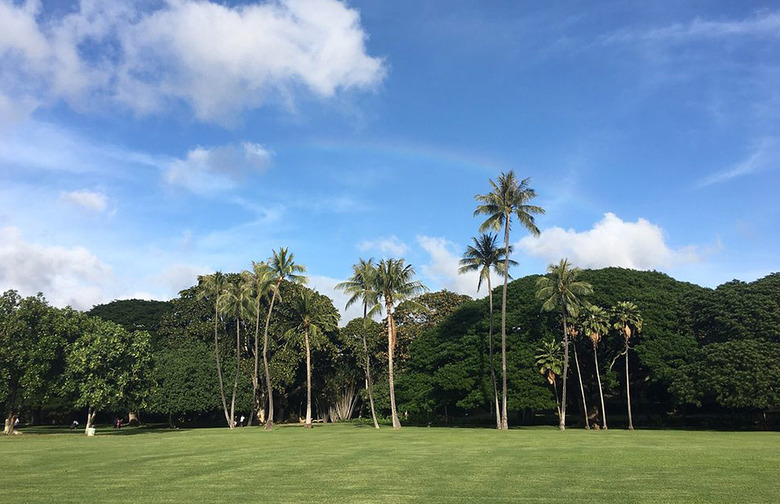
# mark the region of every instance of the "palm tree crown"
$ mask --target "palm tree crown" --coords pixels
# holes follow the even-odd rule
[[[537,196],[535,192],[530,186],[530,178],[525,178],[519,184],[513,170],[500,175],[496,184],[491,178],[490,182],[492,189],[490,193],[475,196],[476,200],[480,203],[474,211],[474,215],[488,215],[487,219],[479,227],[480,232],[491,230],[500,231],[503,227],[508,232],[511,227],[511,215],[515,215],[520,223],[536,236],[540,233],[535,221],[533,214],[545,214],[545,209],[527,203]]]
[[[551,339],[552,340],[542,342],[541,346],[537,348],[537,352],[535,356],[535,363],[539,368],[540,374],[546,377],[549,384],[553,385],[556,377],[561,375],[563,363],[563,349],[561,343]]]
[[[293,283],[302,284],[306,284],[307,280],[305,276],[298,274],[306,272],[306,266],[294,263],[294,254],[288,251],[288,249],[283,247],[278,252],[274,250],[267,263],[279,283],[283,280],[287,280]]]
[[[346,304],[345,309],[360,301],[368,313],[370,315],[380,308],[379,302],[379,295],[375,288],[375,281],[377,265],[373,262],[373,258],[366,260],[360,258],[358,263],[353,265],[353,275],[347,280],[336,285],[335,289],[342,290],[351,296]]]
[[[301,288],[301,293],[292,299],[292,305],[295,324],[294,329],[301,333],[308,331],[310,335],[317,336],[323,332],[334,329],[338,323],[338,316],[332,311],[320,309],[317,305],[316,300],[318,293],[307,288]]]
[[[378,297],[382,299],[387,307],[391,307],[403,301],[425,292],[428,290],[420,281],[413,280],[416,273],[412,265],[406,265],[404,259],[382,259],[377,266],[376,273],[374,277],[374,289]]]
[[[497,246],[497,235],[490,233],[484,233],[477,237],[471,237],[474,244],[468,246],[460,262],[459,272],[461,274],[474,271],[479,271],[479,278],[477,288],[478,292],[481,288],[483,281],[488,280],[491,270],[496,273],[503,276],[505,273],[504,264],[507,249]],[[510,266],[515,266],[519,263],[509,258],[508,262]],[[510,245],[509,252],[511,255],[512,249]]]
[[[591,284],[576,280],[582,270],[571,266],[567,259],[562,259],[558,265],[548,265],[548,276],[541,277],[537,281],[537,298],[544,301],[542,307],[544,311],[553,311],[557,308],[563,310],[567,316],[576,317],[579,313],[581,303],[580,298],[593,292]]]
[[[591,304],[587,304],[584,308],[582,315],[582,328],[585,335],[590,338],[593,345],[598,345],[602,337],[606,334],[609,329],[609,315],[606,310],[596,305]]]
[[[628,301],[618,301],[612,310],[613,327],[621,332],[627,342],[634,333],[640,333],[642,328],[643,322],[637,305]]]

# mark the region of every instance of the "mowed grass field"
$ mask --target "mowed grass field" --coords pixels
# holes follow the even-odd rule
[[[6,503],[134,502],[154,504],[192,502],[239,503],[266,503],[439,502],[443,503],[552,502],[724,502],[780,502],[780,432],[634,431],[586,431],[574,429],[560,432],[553,428],[522,428],[504,432],[486,429],[427,428],[404,427],[400,432],[355,425],[324,425],[308,431],[298,426],[283,426],[266,433],[261,428],[177,430],[157,429],[98,429],[98,435],[89,439],[80,432],[41,430],[0,440],[0,494]]]

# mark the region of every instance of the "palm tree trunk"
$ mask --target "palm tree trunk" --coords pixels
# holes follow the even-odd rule
[[[583,383],[580,368],[578,361],[578,353],[576,347],[576,342],[572,341],[572,346],[575,358],[575,363],[577,371],[579,384],[581,392],[581,396],[583,408],[583,412],[585,425],[585,430],[590,430],[590,424],[589,426],[587,407],[584,391]]]
[[[564,349],[564,364],[562,382],[561,414],[559,420],[559,430],[565,430],[566,407],[567,395],[567,379],[568,371],[569,349],[568,330],[566,320],[566,311],[564,305],[563,316]]]
[[[561,413],[561,409],[558,391],[557,390],[557,383],[554,377],[553,381],[554,391],[555,392],[556,404],[557,413],[559,417],[559,421],[560,421]]]
[[[312,426],[312,418],[311,395],[311,356],[309,338],[309,332],[308,329],[304,332],[306,355],[307,377],[307,403],[305,427],[310,429]]]
[[[506,353],[506,312],[507,296],[509,249],[509,221],[511,217],[507,215],[505,219],[505,263],[502,299],[502,400],[501,423],[501,429],[508,430],[507,393],[507,376]]]
[[[269,331],[270,319],[281,280],[279,280],[273,293],[266,320],[264,334],[263,356],[264,368],[268,398],[267,403],[266,419],[265,430],[271,430],[273,423],[274,410],[273,395],[273,389],[270,376],[269,364],[268,361]]]
[[[493,302],[491,282],[488,269],[488,275],[487,279],[489,295],[489,355],[491,378],[493,388],[495,409],[496,428],[500,430],[501,428],[501,420],[499,400],[498,391],[493,352],[493,321],[492,317],[493,309]]]
[[[216,363],[218,379],[223,410],[227,424],[230,426],[231,420],[227,406],[221,367],[219,347],[218,336],[218,306],[215,301],[215,313],[214,330],[215,352]]]
[[[367,312],[367,306],[364,302],[364,309],[362,338],[365,354],[365,362],[366,386],[369,398],[371,413],[373,422],[375,429],[379,429],[379,425],[376,416],[373,396],[370,369],[370,360],[365,332],[366,328]]]
[[[395,343],[394,324],[392,312],[392,300],[388,298],[386,305],[387,310],[388,336],[388,356],[389,372],[388,376],[389,382],[389,391],[391,406],[392,424],[394,429],[400,429],[401,425],[397,414],[396,403],[394,388],[394,355]]]
[[[235,428],[235,401],[238,382],[240,374],[240,321],[239,317],[236,317],[236,370],[230,408],[230,420],[229,425],[230,429]]]
[[[260,408],[259,387],[259,334],[260,316],[259,312],[260,304],[260,296],[258,291],[258,298],[256,302],[256,328],[254,342],[254,368],[252,378],[252,385],[253,389],[252,396],[252,410],[249,416],[247,425],[251,426],[254,418],[258,413]]]
[[[632,419],[631,407],[629,379],[629,364],[628,360],[629,356],[628,353],[629,349],[628,345],[628,341],[626,341],[625,356],[626,380],[627,403],[628,419],[629,425],[628,427],[630,431],[634,430]]]
[[[597,347],[595,342],[593,346],[594,354],[594,359],[595,367],[599,389],[600,398],[602,415],[602,428],[606,431],[608,428],[607,423],[607,419],[602,388],[602,383],[601,385],[599,366],[597,356]]]

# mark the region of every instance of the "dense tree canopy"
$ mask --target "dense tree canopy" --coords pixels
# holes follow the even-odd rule
[[[751,283],[733,281],[712,290],[677,281],[664,274],[617,268],[582,271],[579,279],[594,286],[588,301],[609,311],[620,302],[634,303],[643,320],[641,333],[632,332],[629,342],[629,376],[624,375],[625,335],[611,319],[595,346],[584,322],[573,322],[585,330],[571,343],[578,349],[590,423],[597,421],[598,411],[609,411],[610,427],[626,425],[626,382],[629,386],[636,425],[727,414],[731,422],[750,424],[780,406],[780,274],[773,274]],[[214,355],[218,352],[231,388],[236,369],[236,344],[241,362],[236,399],[236,415],[247,415],[252,409],[255,316],[237,318],[216,312],[209,296],[200,295],[206,286],[198,283],[167,303],[153,339],[146,331],[128,331],[122,326],[72,310],[51,307],[41,295],[24,298],[10,290],[0,296],[0,396],[7,425],[20,415],[26,422],[77,417],[82,407],[109,412],[137,408],[154,417],[182,421],[211,421],[219,416],[220,402]],[[446,291],[423,294],[394,308],[397,343],[397,409],[405,421],[425,423],[470,422],[488,425],[496,421],[488,344],[490,321],[487,298],[476,300]],[[367,413],[364,336],[375,386],[376,411],[381,419],[389,416],[387,324],[360,318],[339,329],[329,322],[316,336],[310,332],[312,419],[337,420]],[[538,276],[528,276],[508,283],[507,324],[508,411],[514,421],[552,423],[561,377],[551,385],[536,361],[542,344],[561,345],[560,314],[542,311],[543,301],[535,297]],[[289,281],[281,282],[269,327],[269,368],[278,421],[301,418],[306,408],[305,340],[296,299],[308,291],[313,309],[333,321],[338,314],[330,299]],[[146,305],[158,316],[162,305],[133,303],[135,320],[153,320],[140,312]],[[583,419],[577,389],[569,393],[572,418]],[[266,314],[271,300],[260,298],[259,310]],[[226,282],[239,281],[238,274],[225,274]],[[598,378],[604,395],[600,402]]]
[[[90,316],[95,316],[118,324],[128,331],[143,330],[153,334],[157,332],[163,318],[171,309],[171,303],[167,301],[131,299],[127,300],[116,300],[109,303],[97,305],[86,313]]]

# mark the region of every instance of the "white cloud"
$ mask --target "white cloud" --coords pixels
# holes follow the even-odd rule
[[[778,146],[775,138],[766,138],[761,141],[748,158],[726,169],[703,178],[696,184],[696,188],[700,188],[726,181],[760,171],[772,165],[777,166],[780,162],[780,154],[778,151]]]
[[[553,264],[566,257],[576,266],[586,268],[599,268],[613,266],[644,270],[651,269],[665,269],[702,260],[695,248],[690,246],[675,250],[667,245],[663,230],[658,226],[640,217],[636,222],[626,222],[612,213],[606,213],[601,221],[596,223],[592,229],[580,232],[554,227],[543,230],[539,237],[526,236],[519,241],[515,248]]]
[[[41,291],[48,300],[57,306],[70,305],[78,309],[88,309],[105,299],[104,291],[113,277],[112,269],[84,247],[73,247],[47,246],[40,244],[26,242],[17,227],[0,228],[0,290],[15,289],[23,295],[33,295]]]
[[[458,271],[461,256],[453,252],[454,244],[443,238],[438,237],[418,236],[416,241],[430,255],[430,262],[421,267],[421,273],[429,279],[434,281],[442,288],[461,294],[465,294],[474,297],[487,296],[487,283],[484,282],[478,294],[477,290],[479,272],[470,272],[460,275]],[[496,286],[501,281],[497,275],[491,274],[492,287]]]
[[[325,99],[342,90],[375,88],[387,74],[383,60],[366,54],[367,35],[362,28],[358,11],[337,0],[282,0],[231,6],[209,1],[179,0],[160,3],[151,11],[141,9],[154,4],[122,0],[110,2],[82,0],[75,11],[57,19],[42,10],[41,2],[30,0],[20,5],[0,0],[0,63],[5,77],[0,80],[0,112],[10,115],[9,103],[52,103],[62,98],[79,108],[94,106],[94,98],[108,99],[140,113],[160,112],[171,102],[187,102],[199,119],[229,122],[244,109],[256,107],[270,100],[290,100],[301,91]]]
[[[234,188],[246,173],[261,173],[270,165],[272,153],[258,144],[245,142],[239,146],[230,145],[208,149],[209,148],[198,147],[188,152],[186,159],[178,159],[171,162],[165,175],[166,181],[171,184],[181,186],[198,193],[205,193],[213,191]]]
[[[60,201],[88,210],[98,212],[102,212],[106,210],[108,203],[108,198],[105,194],[84,189],[73,191],[60,193]]]
[[[393,256],[402,256],[406,254],[409,249],[408,245],[400,240],[395,235],[388,237],[383,237],[373,240],[364,240],[358,244],[357,248],[362,251],[367,251],[376,250],[386,255],[389,254]]]

